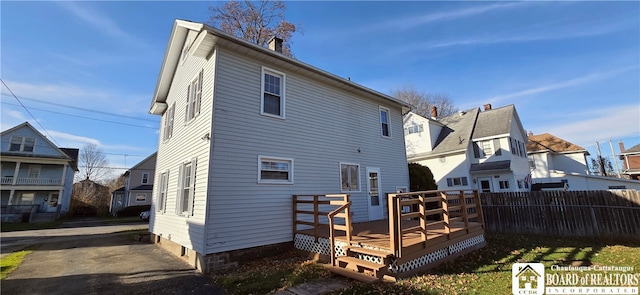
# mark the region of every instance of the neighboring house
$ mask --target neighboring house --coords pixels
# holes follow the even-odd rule
[[[109,188],[87,178],[87,179],[74,183],[73,188],[70,213],[76,216],[83,216],[87,215],[91,216],[96,215],[102,215],[106,214],[109,208],[110,192]]]
[[[385,193],[408,188],[408,171],[402,129],[402,114],[410,109],[410,105],[281,54],[281,40],[273,39],[268,49],[247,42],[200,23],[177,20],[173,27],[149,113],[162,116],[151,219],[149,229],[157,243],[186,258],[189,263],[204,271],[215,268],[227,251],[247,250],[268,245],[293,244],[292,208],[293,194],[319,194],[346,193],[351,194],[353,221],[381,220],[387,216]]]
[[[153,186],[155,174],[157,153],[152,154],[128,170],[123,174],[125,186],[113,191],[110,204],[110,210],[111,214],[115,214],[120,210],[129,206],[150,205],[152,201]]]
[[[406,115],[404,121],[407,160],[412,163],[418,163],[430,168],[440,190],[477,189],[483,192],[528,191],[530,186],[526,179],[530,177],[526,151],[527,138],[514,105],[493,109],[490,104],[485,104],[483,112],[478,108],[462,111],[439,120],[435,119],[437,115],[437,108],[432,108],[432,118],[425,118],[413,113]]]
[[[68,211],[70,202],[74,174],[77,170],[78,149],[59,148],[27,122],[1,132],[0,134],[1,140],[0,148],[1,154],[1,202],[3,210],[3,218],[12,211],[10,207],[22,206],[24,208],[32,206],[34,211],[40,213],[46,213],[54,219],[60,214]]]
[[[624,144],[621,140],[619,143],[620,150],[620,154],[619,156],[623,163],[623,174],[628,175],[631,179],[636,180],[640,180],[640,144],[634,146],[627,150],[624,146]]]
[[[598,190],[621,189],[640,189],[640,182],[619,178],[590,175],[586,158],[589,154],[587,150],[563,139],[547,133],[536,135],[529,133],[528,138],[527,151],[529,155],[529,161],[532,172],[532,190]]]

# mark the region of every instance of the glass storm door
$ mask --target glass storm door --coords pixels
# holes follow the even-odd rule
[[[480,192],[483,193],[492,191],[491,182],[491,178],[478,178]]]
[[[369,210],[369,220],[376,220],[383,219],[384,217],[383,203],[381,198],[382,196],[380,189],[380,168],[372,168],[368,167],[367,170],[368,186],[367,191]]]

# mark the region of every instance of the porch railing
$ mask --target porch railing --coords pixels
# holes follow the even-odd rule
[[[19,177],[15,179],[15,185],[62,185],[62,178],[33,178],[23,177]],[[4,185],[14,185],[14,177],[0,177],[0,183]]]
[[[402,258],[403,242],[403,236],[408,233],[418,231],[423,247],[427,248],[427,242],[430,238],[428,234],[428,230],[441,231],[447,240],[451,239],[452,226],[453,222],[462,222],[465,226],[459,230],[469,232],[470,222],[483,223],[482,211],[478,191],[474,190],[462,190],[460,191],[429,191],[389,194],[389,221],[390,249],[394,256]],[[419,225],[405,228],[404,220],[419,220]]]

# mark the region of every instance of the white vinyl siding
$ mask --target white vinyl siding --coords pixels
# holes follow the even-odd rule
[[[389,109],[390,134],[402,134],[402,115],[400,107],[391,103],[387,104],[364,92],[353,90],[347,91],[320,81],[324,80],[269,64],[221,48],[217,50],[215,90],[215,104],[212,133],[215,137],[209,165],[208,213],[206,238],[207,254],[292,241],[291,207],[293,194],[341,193],[340,163],[359,163],[361,188],[366,167],[380,167],[382,175],[381,192],[394,192],[396,186],[408,186],[408,174],[403,137],[396,136],[390,140],[381,137],[380,106]],[[286,97],[286,120],[273,120],[272,116],[259,115],[255,110],[262,110],[262,99],[247,99],[263,94],[263,71],[265,67],[280,72],[286,72],[286,86],[282,94]],[[295,160],[295,185],[264,185],[257,182],[257,159],[259,155],[282,155]],[[368,220],[368,202],[366,192],[362,190],[350,192],[355,222]],[[387,199],[381,198],[382,205],[386,206]]]

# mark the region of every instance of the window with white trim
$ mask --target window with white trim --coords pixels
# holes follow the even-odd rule
[[[202,69],[197,76],[193,79],[188,87],[187,103],[185,121],[186,123],[196,117],[200,113],[201,105],[202,91],[203,73]]]
[[[447,185],[448,187],[459,186],[466,186],[468,185],[468,181],[467,177],[454,177],[452,178],[447,178]]]
[[[148,184],[149,182],[149,173],[147,172],[143,172],[142,174],[142,178],[141,183],[144,184]]]
[[[10,140],[9,152],[10,151],[31,152],[33,152],[35,144],[35,138],[30,137],[12,136]]]
[[[341,190],[344,192],[349,191],[360,191],[359,178],[359,164],[344,163],[340,163]]]
[[[146,193],[137,193],[136,196],[136,202],[146,202],[146,197],[147,197]]]
[[[168,188],[168,184],[169,170],[167,170],[167,171],[161,174],[159,185],[158,199],[157,206],[156,204],[157,211],[161,211],[163,212],[165,211],[165,207],[166,199]]]
[[[29,165],[28,176],[28,178],[39,178],[41,169],[41,165]]]
[[[507,180],[500,180],[499,182],[499,186],[501,190],[506,190],[510,188],[509,181]]]
[[[293,184],[293,159],[273,157],[258,156],[258,183],[292,184]]]
[[[195,158],[190,161],[182,164],[179,168],[179,181],[177,197],[176,214],[186,216],[193,216],[193,210],[195,187],[196,164],[196,160]]]
[[[285,118],[285,74],[262,67],[262,89],[261,110],[261,114],[271,116],[282,118]]]
[[[414,124],[410,126],[405,128],[404,129],[405,136],[406,135],[417,133],[420,133],[424,131],[423,124]]]
[[[389,137],[391,136],[390,123],[390,119],[389,115],[390,115],[389,109],[383,107],[379,107],[380,117],[381,131],[381,135],[384,137]]]
[[[175,111],[175,102],[165,111],[164,116],[164,121],[163,140],[166,140],[165,141],[171,138],[172,137]]]

